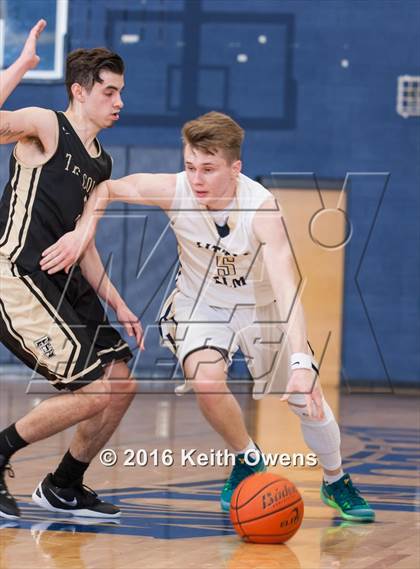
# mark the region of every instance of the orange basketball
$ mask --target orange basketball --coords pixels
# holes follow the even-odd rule
[[[247,542],[272,544],[285,542],[295,534],[302,523],[304,508],[302,497],[294,484],[287,479],[271,473],[257,473],[246,478],[239,484],[232,496],[230,508],[230,517],[236,531]]]

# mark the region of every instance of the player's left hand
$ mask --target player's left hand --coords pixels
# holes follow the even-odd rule
[[[292,374],[286,389],[286,393],[281,398],[282,401],[287,401],[292,394],[300,393],[305,395],[307,411],[309,416],[315,419],[321,420],[324,418],[323,401],[322,393],[318,382],[316,378],[316,374],[314,370],[304,369],[297,369],[292,372]]]
[[[40,263],[41,270],[45,271],[49,274],[53,274],[63,270],[68,273],[72,267],[82,255],[88,244],[88,242],[81,232],[76,229],[65,234],[52,245],[43,251]]]
[[[47,23],[44,19],[40,19],[32,28],[29,33],[23,48],[20,55],[20,59],[25,62],[28,69],[31,69],[37,66],[40,61],[40,57],[36,54],[37,42],[41,34],[46,27]]]
[[[143,330],[140,321],[136,315],[131,311],[125,303],[121,303],[115,310],[118,321],[123,325],[127,333],[130,337],[134,336],[137,344],[140,349],[144,352],[144,339]]]

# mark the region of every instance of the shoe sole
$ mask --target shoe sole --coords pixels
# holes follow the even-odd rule
[[[321,490],[320,496],[323,502],[327,505],[337,510],[340,514],[343,519],[350,521],[365,522],[369,523],[375,521],[375,514],[373,511],[372,515],[364,517],[351,515],[346,513],[339,507],[337,503],[327,498]]]
[[[5,519],[14,520],[18,520],[20,519],[20,515],[6,514],[5,512],[1,511],[0,512],[0,517]]]
[[[41,485],[40,483],[34,492],[33,492],[32,496],[32,500],[40,507],[49,511],[55,512],[59,512],[72,515],[73,516],[77,516],[94,518],[111,519],[119,518],[121,516],[121,512],[117,512],[116,514],[106,514],[85,509],[71,509],[58,508],[51,505],[43,493]]]
[[[221,510],[226,513],[228,513],[230,510],[230,502],[226,502],[221,500],[220,503]]]

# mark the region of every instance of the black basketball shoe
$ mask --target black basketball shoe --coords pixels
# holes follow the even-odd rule
[[[16,502],[13,496],[9,492],[6,483],[5,479],[6,471],[10,477],[14,477],[14,473],[10,465],[11,464],[2,464],[2,456],[0,456],[0,516],[11,520],[20,518],[20,512]]]
[[[120,511],[117,507],[110,503],[105,502],[99,499],[96,493],[81,482],[76,483],[70,487],[66,488],[61,488],[54,485],[52,481],[52,474],[50,473],[46,477],[38,486],[32,495],[33,501],[39,506],[50,511],[66,513],[72,515],[99,518],[116,518],[120,516]]]

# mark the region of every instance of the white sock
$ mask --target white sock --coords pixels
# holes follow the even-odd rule
[[[248,445],[243,449],[235,452],[236,455],[240,454],[244,454],[248,451],[254,450],[258,450],[255,444],[252,439],[250,439]]]
[[[328,475],[324,472],[323,478],[324,480],[327,484],[331,484],[338,481],[343,475],[344,477],[344,473],[342,469],[339,470],[341,471],[337,474],[333,475]]]

